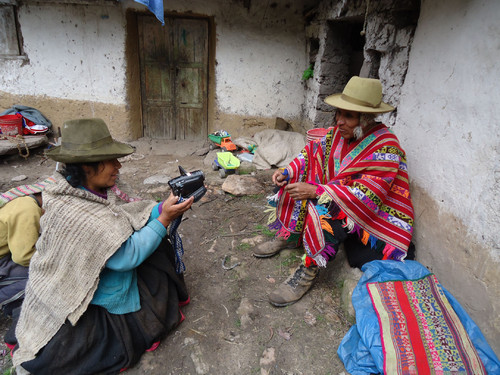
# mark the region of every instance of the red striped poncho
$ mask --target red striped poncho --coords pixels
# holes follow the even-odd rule
[[[317,192],[321,202],[333,200],[340,209],[340,217],[347,217],[347,221],[353,223],[353,230],[364,237],[364,242],[374,244],[379,240],[385,242],[384,259],[401,260],[405,258],[412,237],[414,214],[409,188],[406,156],[396,136],[384,124],[379,124],[368,132],[362,140],[349,143],[341,137],[337,127],[331,128],[324,138],[309,142],[297,157],[286,168],[290,177],[289,182],[306,182],[318,185]],[[287,237],[291,234],[302,234],[302,240],[307,253],[320,265],[325,265],[326,261],[320,254],[325,247],[325,241],[315,200],[295,201],[281,188],[277,209],[277,220],[274,224],[279,236]]]

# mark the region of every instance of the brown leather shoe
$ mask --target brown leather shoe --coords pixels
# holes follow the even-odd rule
[[[305,267],[302,263],[289,278],[284,282],[274,291],[269,296],[269,300],[272,305],[279,307],[287,306],[296,302],[311,288],[317,275],[319,274],[319,267],[315,266]]]
[[[282,250],[288,247],[293,248],[294,246],[286,242],[288,241],[280,237],[274,237],[272,240],[259,244],[254,250],[253,254],[255,257],[262,258],[270,257],[278,253]]]

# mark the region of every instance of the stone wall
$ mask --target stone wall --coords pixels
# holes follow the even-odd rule
[[[408,57],[419,12],[419,1],[409,0],[404,1],[385,0],[381,1],[344,1],[322,2],[318,8],[316,16],[309,27],[308,39],[317,38],[320,46],[314,62],[315,66],[314,78],[307,82],[308,91],[306,95],[308,107],[306,116],[314,122],[317,127],[327,127],[331,122],[333,108],[324,103],[324,98],[331,94],[341,92],[350,77],[356,75],[381,79],[384,90],[384,100],[394,106],[398,107],[401,88],[407,71]],[[394,125],[397,114],[397,110],[391,114],[382,116],[382,120],[389,125]],[[362,56],[359,56],[359,46],[361,45]]]

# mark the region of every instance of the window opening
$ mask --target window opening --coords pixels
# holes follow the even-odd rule
[[[16,2],[5,0],[0,2],[0,58],[18,57],[23,55],[21,44],[21,40],[18,20],[17,19],[17,9]]]

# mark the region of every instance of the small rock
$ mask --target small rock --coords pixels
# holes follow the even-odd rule
[[[166,185],[161,185],[157,187],[148,189],[145,192],[149,194],[166,193],[167,193],[171,190],[168,184],[164,184]],[[166,196],[165,199],[167,198]]]
[[[287,331],[289,330],[284,330],[280,328],[278,330],[279,337],[280,336],[286,340],[288,340],[287,341],[291,339],[291,333]]]
[[[239,172],[241,175],[250,174],[253,172],[255,172],[256,169],[252,162],[245,161],[241,161],[239,168],[238,167]]]
[[[240,317],[241,327],[245,329],[246,328],[250,326],[253,322],[252,314],[254,313],[254,307],[250,300],[247,298],[243,298],[240,303],[240,305],[237,310],[237,314],[241,316]]]
[[[341,304],[344,311],[348,314],[350,318],[354,319],[355,315],[355,311],[352,302],[352,293],[358,282],[358,280],[346,279],[343,285],[341,295]]]
[[[313,314],[308,311],[305,313],[304,320],[305,322],[311,326],[315,326],[316,324],[316,318]]]
[[[193,349],[190,355],[191,358],[195,366],[195,368],[196,374],[201,375],[208,374],[210,369],[208,364],[204,362],[202,351],[201,353],[201,349],[197,344]]]
[[[326,304],[330,306],[333,306],[334,304],[333,297],[332,299],[331,295],[327,294],[323,297],[323,302]]]
[[[268,240],[268,237],[261,235],[257,235],[257,236],[249,238],[244,239],[240,242],[245,243],[252,245],[253,246],[254,246]]]
[[[15,181],[16,182],[26,180],[28,177],[25,175],[20,175],[15,177],[14,176],[11,180],[11,181]]]
[[[266,278],[268,282],[275,284],[274,283],[276,282],[274,278],[270,276],[267,276]]]
[[[260,194],[264,192],[264,188],[262,184],[254,177],[246,175],[241,176],[239,175],[229,175],[223,183],[222,188],[225,192],[227,192],[236,196],[253,195]]]
[[[211,166],[213,161],[217,158],[217,152],[221,152],[221,150],[219,149],[215,149],[211,151],[204,157],[203,164],[206,166]]]
[[[243,298],[240,303],[240,305],[237,310],[237,312],[240,316],[243,315],[248,314],[246,315],[253,313],[254,309],[254,308],[251,302],[248,298]]]
[[[204,147],[199,149],[194,152],[194,155],[201,156],[203,156],[207,154],[210,150],[211,149],[207,146],[208,147]]]
[[[260,359],[261,375],[266,375],[270,374],[271,370],[275,365],[276,364],[275,349],[271,347],[264,350],[264,351],[261,358]]]
[[[328,322],[333,323],[337,323],[341,322],[341,320],[337,313],[332,310],[328,310],[325,314],[325,318]]]
[[[215,251],[215,247],[217,243],[217,239],[216,241],[215,239],[213,243],[207,252],[212,253],[216,252]]]
[[[167,184],[168,182],[171,178],[165,175],[155,175],[145,179],[142,183],[146,185],[151,184]]]
[[[145,158],[145,156],[146,155],[133,153],[134,154],[131,154],[119,159],[120,163],[122,163],[132,161],[137,161],[141,160]]]

